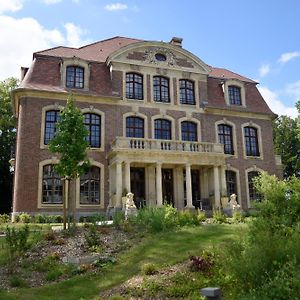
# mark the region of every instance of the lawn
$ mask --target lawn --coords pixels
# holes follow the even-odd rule
[[[75,299],[98,299],[100,292],[104,290],[120,284],[139,273],[142,265],[149,262],[155,264],[160,268],[187,260],[190,254],[199,254],[203,248],[213,245],[219,245],[224,241],[234,238],[246,225],[218,225],[217,224],[193,227],[184,227],[176,231],[165,232],[157,234],[149,234],[139,243],[118,257],[117,263],[103,270],[99,273],[86,275],[81,275],[59,283],[51,284],[38,288],[24,288],[13,291],[0,291],[0,299],[18,299],[25,300],[38,299],[44,300],[56,299],[54,300],[66,299],[70,300]]]

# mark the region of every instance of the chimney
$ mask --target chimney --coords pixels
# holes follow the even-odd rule
[[[182,47],[182,41],[183,39],[179,37],[173,37],[169,43],[172,45],[180,47]]]
[[[29,68],[27,67],[21,67],[21,82],[23,80],[26,75],[27,72]]]

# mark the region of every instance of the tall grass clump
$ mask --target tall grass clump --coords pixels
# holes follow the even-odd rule
[[[258,214],[249,225],[248,233],[240,241],[229,244],[223,252],[224,269],[226,273],[230,275],[232,281],[233,291],[232,299],[297,299],[300,294],[300,236],[299,232],[300,226],[300,179],[296,178],[292,178],[286,181],[280,181],[276,177],[262,173],[255,181],[256,190],[262,195],[262,202],[255,204]]]

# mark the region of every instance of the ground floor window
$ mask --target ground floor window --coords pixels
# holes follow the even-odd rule
[[[60,176],[56,173],[54,169],[54,165],[50,164],[43,166],[43,174],[42,195],[42,203],[45,204],[62,204],[63,200],[63,185]]]
[[[259,172],[255,171],[250,171],[252,172],[248,172],[248,185],[249,197],[250,201],[260,201],[261,199],[261,195],[256,191],[253,180],[255,177],[259,176]]]
[[[100,168],[95,166],[93,166],[89,168],[87,172],[83,174],[80,178],[80,204],[99,204],[100,202]]]
[[[226,170],[226,180],[227,194],[229,198],[231,196],[229,195],[236,194],[237,196],[237,183],[236,172],[228,170]]]

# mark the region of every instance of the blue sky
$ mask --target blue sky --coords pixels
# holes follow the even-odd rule
[[[59,45],[78,47],[85,44],[119,35],[149,40],[169,41],[173,36],[183,37],[183,47],[196,55],[208,64],[217,67],[223,67],[260,82],[259,89],[274,113],[296,116],[295,102],[300,99],[300,0],[253,0],[249,1],[233,0],[188,0],[184,1],[168,0],[126,0],[122,1],[82,0],[0,0],[0,80],[13,76],[19,76],[19,68],[30,64],[33,52]]]

